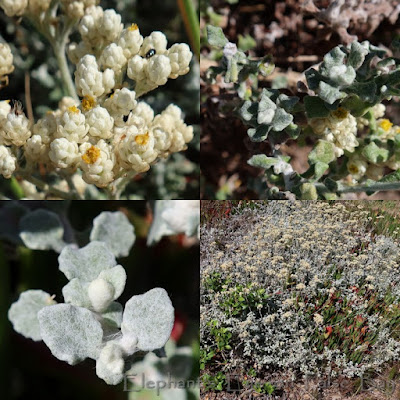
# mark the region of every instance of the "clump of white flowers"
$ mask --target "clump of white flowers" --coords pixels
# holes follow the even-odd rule
[[[192,54],[187,44],[174,44],[168,48],[167,37],[161,32],[153,32],[147,37],[142,36],[136,23],[123,27],[120,15],[113,10],[103,10],[96,0],[62,0],[60,6],[68,21],[76,22],[82,40],[78,43],[69,43],[68,56],[76,66],[74,83],[70,80],[70,86],[75,93],[62,99],[57,110],[49,112],[37,121],[29,121],[20,107],[11,107],[9,102],[0,102],[0,174],[9,179],[14,173],[26,179],[40,167],[57,173],[63,178],[79,173],[87,184],[93,184],[100,188],[106,188],[111,195],[117,197],[134,175],[148,171],[152,165],[173,153],[185,150],[193,137],[193,128],[185,124],[182,111],[176,105],[171,105],[158,115],[139,97],[172,79],[188,73]],[[46,18],[45,10],[49,8],[50,2],[0,0],[0,5],[8,16],[26,16],[30,18]],[[8,46],[0,43],[0,80],[13,70],[12,55]]]

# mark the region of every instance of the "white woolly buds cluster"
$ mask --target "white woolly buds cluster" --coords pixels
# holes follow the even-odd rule
[[[13,63],[13,56],[10,47],[7,43],[0,43],[0,82],[5,78],[3,77],[13,72],[14,68]]]
[[[329,141],[335,144],[335,154],[338,158],[343,155],[345,150],[352,153],[359,144],[357,137],[357,123],[355,118],[347,110],[340,108],[335,111],[331,112],[329,116],[325,118],[313,118],[308,121],[315,134],[323,136],[325,140]]]

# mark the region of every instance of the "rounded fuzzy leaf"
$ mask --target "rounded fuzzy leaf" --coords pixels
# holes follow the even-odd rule
[[[388,160],[389,156],[389,152],[387,149],[378,147],[375,142],[371,142],[367,146],[366,145],[362,151],[362,155],[369,161],[375,164],[384,162]]]
[[[89,282],[82,282],[79,278],[74,278],[67,284],[63,287],[62,291],[65,302],[79,307],[90,308],[91,304],[88,294],[88,290]]]
[[[336,100],[340,99],[346,96],[346,94],[342,92],[337,88],[330,85],[322,81],[319,84],[319,94],[320,98],[329,104],[333,104]]]
[[[57,304],[57,305],[46,307],[39,311],[38,316],[42,338],[55,357],[68,363],[73,365],[87,358],[97,359],[99,354],[102,342],[103,331],[100,323],[92,312],[84,308],[73,306],[69,304]]]
[[[291,124],[293,120],[293,116],[285,111],[283,108],[278,108],[273,118],[272,123],[272,129],[277,132],[279,132],[283,130]]]
[[[30,249],[39,250],[53,250],[59,253],[66,245],[63,239],[64,229],[60,219],[59,219],[58,215],[50,211],[43,209],[39,209],[26,214],[19,222],[20,232],[20,236],[25,245]]]
[[[132,334],[138,338],[138,348],[144,351],[151,351],[163,347],[169,338],[171,333],[174,321],[174,309],[167,293],[163,288],[155,288],[142,295],[133,296],[126,304],[121,329],[123,334]]]
[[[79,250],[73,246],[68,246],[63,249],[58,259],[59,263],[59,268],[69,280],[74,278],[78,278],[83,281],[90,282],[97,278],[102,271],[113,267],[117,264],[114,256],[107,244],[100,242],[94,241]]]
[[[111,303],[107,310],[106,310],[101,314],[107,324],[108,324],[115,327],[120,327],[122,322],[123,311],[123,307],[120,303],[116,302],[112,302],[114,303]]]
[[[127,217],[121,212],[103,212],[95,218],[93,222],[93,228],[90,235],[90,240],[103,242],[108,244],[115,257],[127,257],[136,238],[133,225],[129,221]]]
[[[308,118],[316,118],[325,117],[329,115],[330,111],[326,108],[325,103],[323,100],[316,96],[305,96],[304,101],[305,108],[306,114]]]
[[[319,162],[326,164],[330,163],[336,159],[335,152],[335,145],[331,142],[326,141],[322,140],[319,140],[313,150],[309,154],[308,159],[311,164],[315,164]]]
[[[113,300],[115,300],[123,293],[125,286],[126,282],[126,278],[127,278],[125,269],[120,265],[115,266],[115,267],[105,270],[100,273],[99,278],[101,278],[113,285],[114,289],[114,295]]]
[[[222,48],[228,43],[228,39],[225,36],[221,28],[208,25],[207,28],[207,33],[208,43],[213,46],[217,47]]]
[[[268,157],[264,154],[257,154],[259,155],[254,155],[246,162],[250,165],[254,167],[265,168],[263,169],[268,169],[272,167],[280,161],[276,158],[272,157]]]
[[[17,301],[12,304],[8,312],[8,317],[16,331],[26,337],[36,341],[42,340],[39,323],[37,315],[41,309],[55,303],[51,296],[47,293],[41,290],[29,290],[22,293]]]
[[[111,341],[107,343],[101,351],[98,359],[96,363],[96,373],[98,377],[104,380],[107,384],[111,385],[115,385],[121,382],[123,378],[124,374],[123,374],[125,365],[123,357],[123,351],[117,343]]]

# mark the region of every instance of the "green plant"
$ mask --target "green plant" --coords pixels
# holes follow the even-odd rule
[[[318,69],[312,68],[305,71],[307,85],[303,84],[302,91],[298,96],[289,96],[274,88],[267,89],[260,84],[258,77],[270,75],[275,68],[269,55],[259,59],[251,59],[226,38],[221,28],[207,26],[208,44],[224,52],[219,66],[209,68],[207,78],[212,81],[218,75],[223,75],[226,83],[232,84],[240,100],[238,107],[235,101],[230,108],[250,127],[247,132],[253,142],[269,142],[269,154],[256,154],[247,161],[252,166],[264,169],[268,188],[267,197],[282,198],[289,192],[302,199],[334,199],[344,193],[353,192],[365,192],[370,195],[381,190],[400,190],[400,128],[384,117],[385,107],[382,103],[400,94],[400,58],[386,56],[386,51],[365,41],[361,43],[354,42],[347,46],[337,46],[326,55]],[[307,139],[313,141],[313,148],[308,153],[308,169],[301,173],[295,171],[290,163],[290,157],[281,152],[281,145],[291,139],[301,145]],[[400,41],[396,38],[391,45],[394,53],[400,49]]]

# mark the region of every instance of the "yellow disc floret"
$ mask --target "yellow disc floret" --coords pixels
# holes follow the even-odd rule
[[[82,160],[87,164],[93,164],[97,161],[100,156],[100,149],[94,146],[91,146],[85,153],[82,157]]]
[[[126,28],[130,31],[134,31],[138,30],[138,25],[135,23],[133,23],[130,27]]]
[[[68,107],[68,111],[72,113],[79,114],[80,110],[74,105],[75,106]]]
[[[383,130],[387,132],[388,131],[390,130],[393,125],[393,123],[391,123],[389,119],[382,119],[379,124],[379,125]]]
[[[146,134],[138,135],[135,138],[135,143],[139,145],[146,145],[148,142],[149,138],[149,134],[147,131]]]
[[[348,114],[348,111],[345,109],[341,107],[338,108],[338,109],[332,112],[332,115],[339,119],[343,119],[347,118]]]
[[[94,107],[96,102],[94,98],[91,96],[85,96],[82,100],[82,107],[84,111],[88,111]]]

